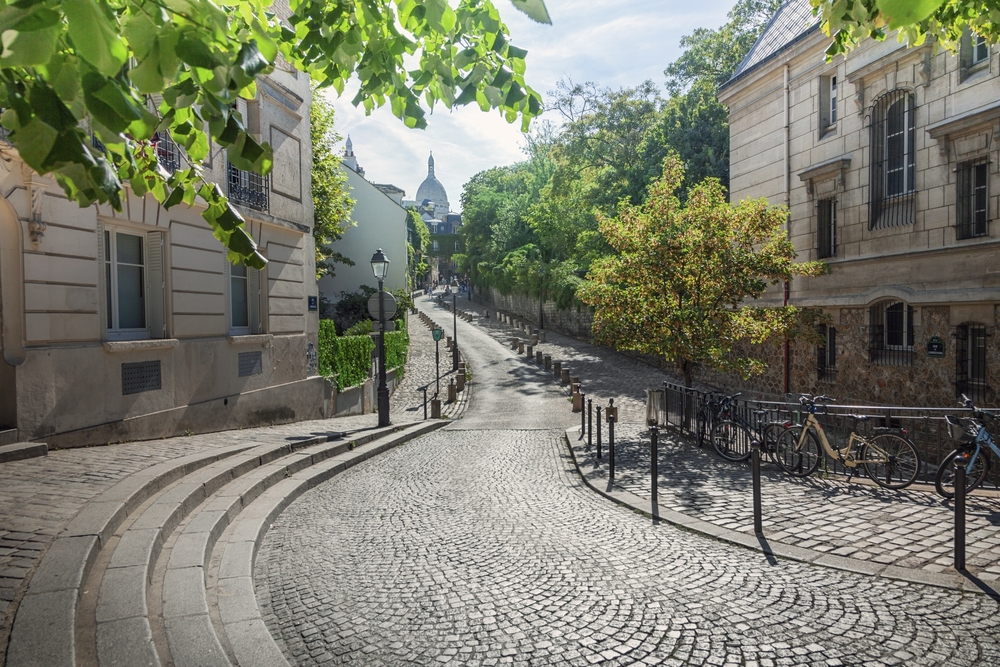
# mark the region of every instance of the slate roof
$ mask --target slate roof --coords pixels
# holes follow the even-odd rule
[[[810,33],[819,28],[820,18],[814,15],[810,0],[785,0],[741,63],[732,77],[725,85],[733,83]]]

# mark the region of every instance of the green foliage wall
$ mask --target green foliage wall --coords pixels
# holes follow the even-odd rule
[[[371,356],[376,344],[369,335],[337,337],[334,323],[330,320],[321,320],[319,335],[319,368],[320,374],[327,377],[337,374],[337,387],[341,390],[361,384],[368,376],[371,363]]]
[[[407,361],[408,353],[409,338],[407,332],[405,331],[394,331],[386,333],[385,342],[386,364],[387,370],[403,367]]]

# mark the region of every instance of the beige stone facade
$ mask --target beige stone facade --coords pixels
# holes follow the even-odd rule
[[[1000,50],[967,38],[959,55],[927,46],[908,49],[891,36],[883,42],[867,41],[848,54],[826,63],[825,52],[830,43],[808,12],[809,0],[788,0],[719,97],[730,109],[732,201],[759,196],[790,208],[787,231],[801,259],[827,261],[830,275],[797,279],[790,285],[790,304],[823,308],[835,330],[832,357],[812,345],[793,344],[788,367],[788,391],[829,393],[844,401],[953,407],[958,392],[965,391],[985,405],[996,405],[1000,376],[1000,342],[996,335],[1000,293],[1000,173],[997,168],[1000,126]],[[773,395],[785,391],[783,352],[768,350],[769,375],[745,385]],[[763,301],[777,306],[782,302],[782,289],[773,289]]]
[[[6,145],[0,172],[0,350],[0,429],[17,429],[19,437],[69,446],[323,417],[330,394],[315,368],[317,316],[308,297],[317,297],[313,252],[308,78],[280,68],[258,83],[258,99],[240,107],[252,132],[274,147],[274,171],[265,179],[231,169],[223,149],[213,147],[208,169],[247,220],[247,229],[269,261],[263,271],[231,266],[197,206],[162,209],[150,195],[143,199],[128,193],[121,213],[104,206],[76,207],[55,183],[26,169]],[[177,159],[168,140],[158,144],[165,167]]]

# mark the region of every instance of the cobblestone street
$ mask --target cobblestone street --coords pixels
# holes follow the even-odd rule
[[[370,460],[303,495],[278,518],[262,544],[257,561],[258,601],[269,627],[295,665],[566,664],[771,665],[1000,665],[1000,606],[991,597],[779,559],[662,524],[606,500],[583,485],[562,439],[564,429],[580,422],[549,376],[491,338],[503,339],[507,333],[492,325],[488,330],[459,321],[459,343],[475,375],[472,399],[463,417],[446,428]],[[420,303],[438,317],[442,310]],[[623,407],[640,398],[628,395]]]

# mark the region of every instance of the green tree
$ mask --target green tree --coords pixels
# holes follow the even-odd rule
[[[408,209],[408,217],[407,224],[410,241],[407,245],[408,258],[409,266],[414,277],[426,277],[429,267],[426,261],[426,254],[431,245],[430,230],[414,206]],[[411,285],[412,289],[417,285]]]
[[[1000,41],[1000,4],[995,0],[811,0],[812,5],[821,17],[821,26],[826,35],[833,35],[833,42],[827,53],[831,56],[848,51],[864,38],[884,39],[889,30],[898,30],[898,40],[911,46],[922,45],[929,37],[953,52],[958,50],[963,33],[967,30],[985,37],[991,42]]]
[[[350,217],[355,202],[349,195],[349,186],[336,147],[341,138],[334,128],[334,107],[317,93],[313,98],[310,110],[310,134],[312,145],[312,159],[313,165],[311,177],[314,212],[313,234],[315,243],[316,273],[317,280],[326,275],[335,275],[335,262],[353,266],[355,261],[332,249],[332,244],[343,237],[346,230],[355,224]]]
[[[600,231],[617,253],[595,262],[578,293],[581,300],[595,308],[593,332],[598,341],[621,349],[654,355],[676,364],[690,387],[695,363],[748,376],[764,371],[763,361],[733,355],[733,345],[742,340],[757,343],[784,338],[797,328],[798,311],[795,307],[765,308],[744,304],[762,295],[767,287],[800,275],[818,275],[826,268],[820,263],[794,263],[795,251],[781,229],[788,213],[786,209],[769,206],[763,198],[730,205],[718,179],[709,179],[691,189],[684,205],[675,192],[684,180],[683,167],[675,154],[664,160],[663,177],[654,183],[645,202],[638,206],[623,202],[617,217],[600,216]]]
[[[321,85],[342,93],[348,80],[356,77],[361,84],[353,102],[369,111],[386,103],[409,128],[426,126],[424,106],[478,104],[483,110],[498,109],[510,123],[521,117],[523,127],[541,111],[540,97],[524,83],[526,51],[511,45],[508,31],[491,0],[461,0],[454,9],[446,0],[294,0],[288,14],[280,17],[271,11],[271,0],[230,0],[223,6],[207,0],[25,0],[0,7],[3,49],[0,55],[0,120],[25,163],[40,174],[52,174],[70,199],[85,207],[100,201],[120,210],[125,180],[139,197],[150,192],[167,208],[182,202],[190,206],[200,197],[206,204],[203,216],[234,259],[259,268],[266,263],[219,187],[204,180],[201,167],[212,141],[227,149],[227,159],[237,167],[266,175],[272,166],[271,147],[254,141],[234,105],[238,97],[254,98],[257,78],[271,71],[280,56]],[[165,129],[186,153],[190,166],[167,175],[159,166],[150,138]],[[549,21],[542,0],[517,0],[514,5],[538,20]],[[91,132],[104,147],[94,148]]]

